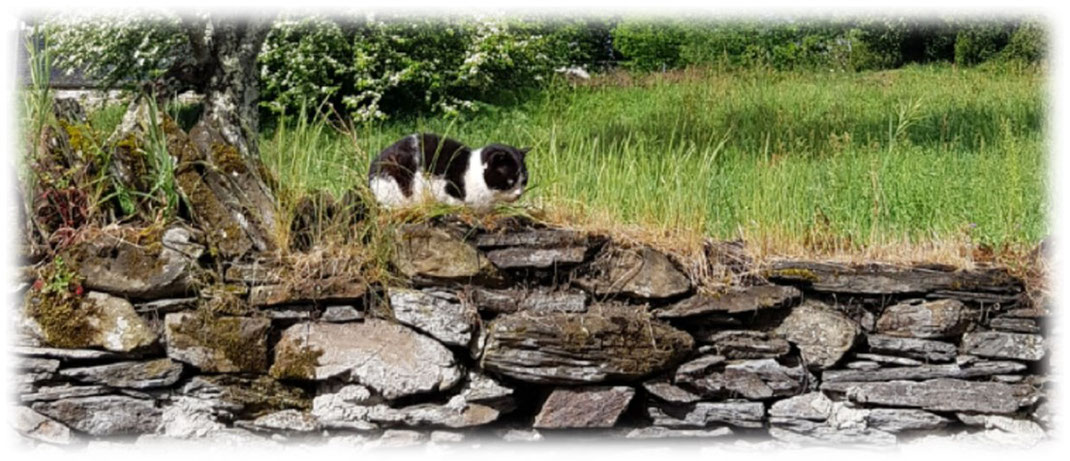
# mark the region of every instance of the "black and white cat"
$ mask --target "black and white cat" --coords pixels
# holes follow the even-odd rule
[[[521,149],[501,144],[490,144],[474,150],[455,140],[428,133],[406,136],[383,150],[371,164],[369,175],[370,187],[377,201],[385,207],[398,207],[416,204],[429,197],[440,202],[455,205],[466,205],[479,210],[489,210],[495,203],[516,201],[521,195],[528,181],[525,157],[530,148]]]

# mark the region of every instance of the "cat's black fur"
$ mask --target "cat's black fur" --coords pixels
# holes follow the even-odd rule
[[[482,175],[476,179],[482,184],[466,184],[467,180],[475,177],[467,174],[474,151],[460,142],[431,133],[422,133],[404,137],[382,151],[372,163],[369,172],[369,181],[389,178],[394,180],[405,199],[412,199],[417,174],[425,174],[430,181],[445,180],[443,192],[456,201],[477,205],[485,205],[484,200],[498,201],[498,195],[511,191],[514,195],[503,196],[502,200],[514,200],[526,185],[528,177],[525,161],[526,153],[531,149],[521,149],[501,144],[490,144],[477,150],[480,163],[486,167]],[[383,198],[377,195],[377,199],[383,202]]]

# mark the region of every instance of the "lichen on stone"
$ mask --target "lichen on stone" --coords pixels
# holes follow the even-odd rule
[[[298,345],[286,342],[281,342],[276,352],[276,359],[269,372],[271,376],[277,379],[289,379],[310,380],[315,378],[315,369],[318,364],[319,357],[323,355],[325,351],[303,344]]]

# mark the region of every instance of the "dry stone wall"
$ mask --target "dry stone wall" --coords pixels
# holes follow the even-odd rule
[[[400,230],[393,266],[400,278],[389,286],[368,283],[328,256],[312,269],[256,256],[204,268],[204,233],[178,225],[164,231],[158,248],[97,239],[85,245],[76,266],[88,293],[60,319],[39,286],[26,286],[19,319],[16,430],[33,443],[79,444],[98,439],[292,440],[312,444],[348,439],[382,447],[419,441],[454,442],[476,437],[522,440],[549,440],[577,432],[624,443],[636,439],[766,440],[789,444],[892,444],[926,435],[1035,442],[1044,438],[1050,421],[1046,367],[1051,352],[1043,334],[1048,311],[1025,295],[1022,282],[998,267],[961,271],[949,267],[778,261],[766,267],[753,267],[736,244],[710,244],[706,264],[735,282],[718,293],[701,291],[673,257],[649,247],[631,247],[600,237],[527,223],[492,232],[441,223],[408,225]]]

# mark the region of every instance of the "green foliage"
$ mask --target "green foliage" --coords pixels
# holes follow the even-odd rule
[[[1009,42],[1005,48],[1001,52],[1003,58],[1009,60],[1017,60],[1032,63],[1038,62],[1045,58],[1047,53],[1047,37],[1045,31],[1040,24],[1031,21],[1027,21],[1020,26],[1010,37]]]
[[[685,43],[687,35],[684,25],[678,22],[665,22],[645,20],[629,20],[620,22],[612,31],[612,35],[614,47],[620,52],[623,58],[621,64],[630,69],[642,71],[664,70],[678,67],[682,64],[680,47]]]
[[[285,18],[278,21],[266,39],[263,50],[258,58],[261,68],[261,95],[264,105],[274,111],[327,101],[340,102],[340,93],[346,85],[352,71],[352,42],[337,22],[318,17]]]
[[[959,31],[956,38],[954,49],[955,54],[954,60],[957,65],[972,66],[988,60],[996,55],[1009,42],[1009,29],[1005,24],[993,23],[986,23],[968,26]]]

